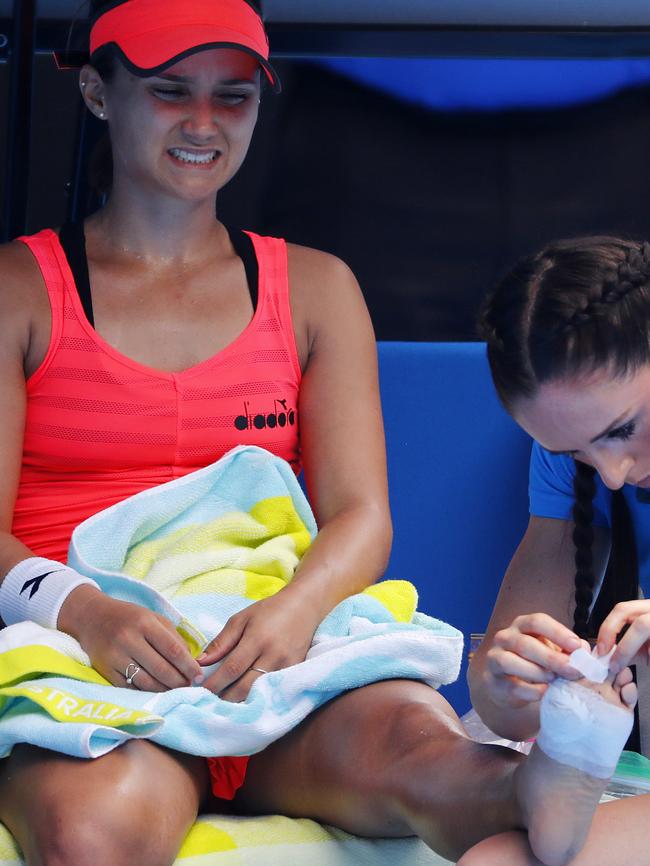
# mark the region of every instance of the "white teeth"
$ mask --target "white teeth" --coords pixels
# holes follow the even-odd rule
[[[192,164],[207,164],[213,162],[217,156],[217,151],[213,151],[209,153],[199,154],[194,153],[178,148],[173,148],[168,152],[176,158],[184,162]]]

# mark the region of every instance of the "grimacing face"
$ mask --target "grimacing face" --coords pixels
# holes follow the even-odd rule
[[[570,454],[578,460],[594,467],[607,487],[618,490],[625,483],[650,488],[650,363],[624,377],[614,375],[605,368],[592,373],[547,383],[541,386],[533,397],[518,400],[513,406],[513,415],[518,424],[545,448],[553,452]]]
[[[245,158],[257,119],[260,94],[260,67],[255,59],[243,51],[219,48],[196,52],[153,77],[143,78],[131,74],[118,62],[115,77],[106,85],[91,67],[85,67],[81,74],[82,90],[87,104],[97,115],[99,104],[110,129],[114,168],[114,188],[125,180],[131,189],[160,193],[191,200],[211,197],[233,177]]]

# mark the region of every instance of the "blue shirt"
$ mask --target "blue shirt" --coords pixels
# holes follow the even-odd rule
[[[575,464],[570,456],[552,454],[534,442],[531,455],[529,485],[530,514],[535,516],[571,520],[574,501],[573,480],[575,473]],[[639,582],[647,598],[650,593],[650,494],[643,502],[643,492],[637,495],[638,488],[626,484],[622,490],[630,511],[635,533],[639,567]],[[594,524],[603,527],[611,527],[611,505],[612,493],[596,474],[596,493],[593,501],[594,511]]]

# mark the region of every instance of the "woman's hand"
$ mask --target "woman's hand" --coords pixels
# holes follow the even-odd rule
[[[178,687],[188,686],[202,677],[201,668],[172,624],[167,618],[138,605],[114,599],[91,587],[81,587],[70,594],[59,616],[59,627],[76,638],[89,656],[93,667],[115,686],[125,687],[127,666],[134,664],[140,669],[133,677],[132,686],[140,690],[159,692]]]
[[[559,676],[569,679],[578,679],[582,675],[568,664],[568,655],[584,643],[568,628],[543,612],[517,616],[510,626],[495,633],[493,646],[487,651],[484,676],[487,690],[492,701],[499,706],[517,708],[540,701],[549,683]]]
[[[221,660],[223,664],[205,681],[204,686],[228,701],[239,702],[245,700],[254,681],[262,674],[252,668],[268,672],[275,671],[304,661],[320,619],[316,612],[309,609],[300,593],[284,590],[275,595],[255,603],[231,617],[221,632],[213,640],[199,659],[200,664],[207,666]]]
[[[610,672],[616,673],[631,664],[648,664],[650,660],[650,600],[637,600],[618,603],[602,623],[598,636],[598,651],[601,656],[608,653],[613,647],[618,635],[625,626],[629,626],[625,634],[618,642],[617,648],[610,661]]]

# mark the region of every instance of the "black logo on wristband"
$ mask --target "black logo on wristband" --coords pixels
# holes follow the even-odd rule
[[[31,586],[31,590],[29,596],[29,600],[37,593],[44,579],[48,576],[63,570],[64,569],[57,569],[35,577],[25,582],[19,594],[22,594],[27,588]]]

